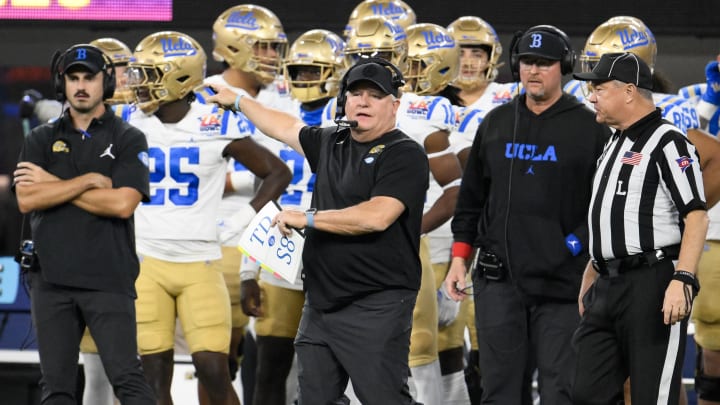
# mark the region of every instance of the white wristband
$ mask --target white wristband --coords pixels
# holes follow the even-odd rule
[[[234,103],[233,110],[235,112],[241,112],[241,109],[239,105],[240,101],[245,95],[243,94],[238,94],[236,98]]]
[[[241,281],[254,280],[258,279],[257,278],[257,271],[252,271],[244,270],[240,272],[240,277]]]
[[[230,182],[234,192],[241,194],[245,194],[250,195],[254,194],[255,182],[255,175],[248,170],[244,170],[240,171],[234,171],[230,173]]]

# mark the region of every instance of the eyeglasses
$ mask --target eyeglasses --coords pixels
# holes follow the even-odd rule
[[[527,71],[531,70],[534,65],[538,71],[543,72],[547,72],[552,66],[559,61],[555,61],[542,58],[524,58],[526,59],[521,59],[519,65],[521,70]]]

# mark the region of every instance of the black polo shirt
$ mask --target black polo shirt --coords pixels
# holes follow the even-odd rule
[[[429,176],[429,164],[423,148],[400,131],[394,130],[373,141],[362,143],[353,140],[347,129],[339,132],[332,128],[305,127],[299,135],[304,153],[317,178],[311,204],[319,210],[343,209],[367,201],[376,196],[389,196],[397,199],[405,205],[405,210],[396,221],[384,231],[352,236],[334,234],[308,228],[303,254],[304,284],[308,305],[319,310],[333,310],[363,296],[388,289],[402,289],[419,290],[421,271],[418,251],[423,207]]]
[[[135,295],[134,283],[139,271],[138,259],[136,254],[133,219],[96,216],[68,202],[51,208],[31,212],[31,222],[34,242],[43,278],[48,282],[59,285]],[[92,121],[86,132],[74,128],[68,111],[56,122],[36,127],[26,138],[19,160],[35,163],[48,172],[64,180],[68,180],[87,173],[95,172],[111,178],[114,188],[129,187],[137,189],[146,200],[149,193],[149,180],[146,138],[142,132],[116,117],[108,106],[104,116]]]

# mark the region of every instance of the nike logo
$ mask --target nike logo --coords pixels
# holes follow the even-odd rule
[[[113,144],[110,144],[99,157],[101,158],[107,156],[113,159],[114,161],[115,157],[112,153],[111,150]]]

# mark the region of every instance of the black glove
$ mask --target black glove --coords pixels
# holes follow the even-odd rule
[[[36,90],[32,89],[28,89],[23,92],[23,96],[19,104],[19,114],[20,118],[25,119],[29,119],[33,117],[35,108],[37,102],[43,98],[42,94]]]

